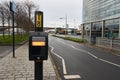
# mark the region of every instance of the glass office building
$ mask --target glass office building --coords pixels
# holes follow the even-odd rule
[[[93,21],[105,19],[109,19],[113,18],[120,17],[120,0],[83,0],[83,22]]]
[[[105,37],[109,39],[113,38],[116,39],[120,38],[120,27],[119,29],[120,21],[120,0],[83,0],[83,19],[84,37],[88,38],[89,36],[89,40],[92,36],[99,37]]]

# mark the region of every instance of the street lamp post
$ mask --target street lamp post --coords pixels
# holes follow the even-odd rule
[[[67,27],[68,29],[67,24],[68,26],[67,21],[67,14],[65,18],[59,18],[61,19],[65,19],[65,38],[67,34]]]
[[[76,35],[76,31],[75,22],[75,18],[74,20],[74,36]]]
[[[51,24],[54,28],[55,32],[54,32],[56,35],[56,28],[55,24]]]

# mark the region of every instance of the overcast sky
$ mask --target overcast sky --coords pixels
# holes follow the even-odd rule
[[[67,15],[69,27],[73,27],[75,23],[75,25],[77,28],[79,24],[80,25],[82,21],[82,0],[29,0],[33,2],[38,6],[39,6],[39,10],[43,11],[44,13],[44,26],[58,26],[63,27],[64,24],[65,26],[65,20],[63,19],[58,19],[61,18],[65,18],[66,14]],[[16,0],[19,1],[26,1],[24,0]],[[8,1],[9,1],[11,0],[6,0]],[[5,1],[5,0],[1,0],[4,1]]]
[[[75,19],[75,24],[77,27],[80,23],[81,25],[82,15],[82,0],[49,0],[49,3],[48,0],[37,0],[35,1],[39,1],[40,5],[40,9],[44,11],[45,19],[46,23],[45,21],[45,25],[52,25],[52,26],[54,25],[59,26],[63,26],[65,24],[65,20],[61,20],[58,18],[65,18],[66,14],[67,15],[68,21],[69,26],[72,27],[74,26],[74,21]]]

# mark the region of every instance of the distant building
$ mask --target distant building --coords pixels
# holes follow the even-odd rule
[[[16,34],[17,33],[21,33],[19,34],[24,33],[26,32],[26,31],[20,28],[14,28],[14,33]],[[5,29],[4,33],[5,32],[7,34],[12,34],[13,33],[13,29],[11,28],[9,29]]]

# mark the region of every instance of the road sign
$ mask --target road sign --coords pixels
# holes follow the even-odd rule
[[[16,10],[16,5],[13,1],[11,2],[10,3],[10,11],[15,12]]]
[[[35,14],[35,31],[43,31],[43,12],[39,11],[36,11]]]

